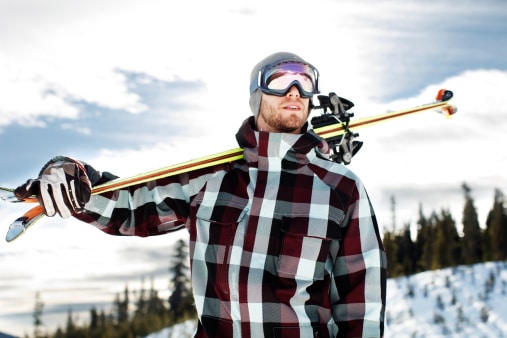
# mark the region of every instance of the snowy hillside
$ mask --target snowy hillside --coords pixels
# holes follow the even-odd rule
[[[190,320],[183,323],[165,329],[157,333],[151,334],[145,338],[192,338],[196,327],[196,323]]]
[[[448,338],[452,337],[497,338],[507,337],[507,262],[496,262],[466,266],[462,266],[441,270],[424,272],[408,277],[402,277],[388,280],[387,286],[386,337],[435,338],[444,337]],[[195,322],[189,321],[148,336],[147,338],[181,338],[192,337],[195,327]]]
[[[411,276],[388,280],[386,322],[386,337],[474,337],[481,338],[486,337],[496,338],[507,337],[507,262],[479,264],[474,266],[462,266],[436,271],[430,271]]]

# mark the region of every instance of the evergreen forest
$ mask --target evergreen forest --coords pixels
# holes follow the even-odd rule
[[[32,336],[27,335],[24,337],[43,338],[127,338],[142,337],[154,332],[160,331],[164,328],[196,317],[189,276],[188,255],[188,246],[185,240],[177,240],[175,247],[175,252],[172,258],[172,264],[169,269],[170,274],[169,287],[171,293],[168,299],[162,299],[152,282],[150,288],[146,289],[142,286],[140,290],[129,290],[128,286],[125,286],[124,292],[116,295],[112,303],[112,310],[108,312],[92,307],[89,312],[89,320],[79,326],[73,313],[69,309],[66,322],[57,328],[55,332],[50,333],[45,331],[43,322],[44,306],[40,293],[36,293],[33,317],[34,330]]]

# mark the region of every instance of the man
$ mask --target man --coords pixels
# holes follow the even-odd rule
[[[252,71],[250,89],[250,106],[254,115],[245,121],[236,135],[239,146],[244,149],[244,160],[162,179],[99,195],[90,196],[91,186],[102,183],[114,177],[110,174],[97,172],[87,164],[64,157],[55,158],[44,166],[38,179],[29,181],[15,190],[20,199],[35,193],[47,215],[73,216],[113,235],[153,236],[184,228],[190,232],[190,251],[193,292],[199,319],[196,337],[379,337],[383,335],[385,302],[385,255],[373,209],[361,181],[346,167],[325,159],[329,148],[325,141],[307,129],[312,96],[318,93],[318,70],[298,56],[290,53],[275,53],[262,60]]]

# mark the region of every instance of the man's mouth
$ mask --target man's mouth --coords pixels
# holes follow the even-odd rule
[[[286,105],[282,108],[289,110],[293,110],[297,111],[301,110],[301,107],[300,106],[291,104],[292,105]]]

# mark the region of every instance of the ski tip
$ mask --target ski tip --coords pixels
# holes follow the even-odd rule
[[[25,231],[25,227],[21,224],[14,222],[9,228],[6,235],[6,238],[5,238],[7,242],[10,242],[14,240],[20,236]]]
[[[22,216],[17,219],[10,225],[6,235],[6,241],[10,242],[14,240],[24,233],[30,227],[39,220],[45,215],[40,204],[28,211]]]
[[[442,108],[442,112],[443,114],[446,118],[450,118],[455,114],[457,113],[458,109],[457,107],[453,105],[449,105]]]
[[[445,89],[440,89],[437,94],[436,99],[436,101],[443,102],[448,101],[453,97],[453,93],[451,90]]]
[[[458,109],[456,106],[452,105],[447,105],[442,107],[435,111],[437,112],[443,115],[444,115],[445,118],[449,119],[451,118],[457,113]]]

